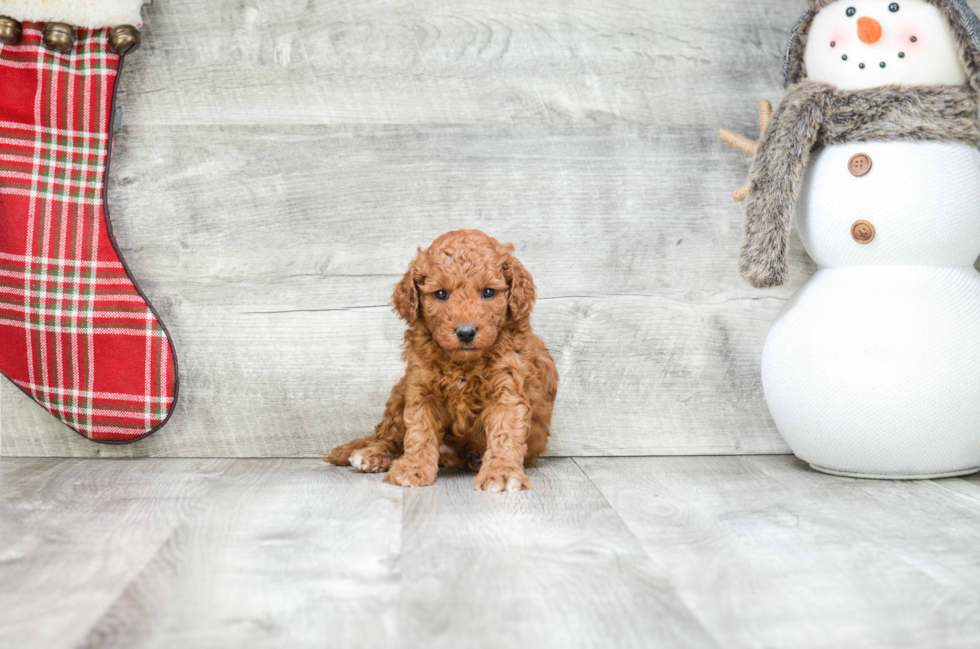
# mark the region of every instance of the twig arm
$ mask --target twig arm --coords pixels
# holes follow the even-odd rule
[[[757,155],[761,144],[725,128],[718,130],[718,137],[725,143],[753,157]],[[759,105],[760,137],[764,135],[772,116],[772,105],[768,100],[762,100]],[[733,192],[734,199],[739,202],[744,201],[750,193],[752,183],[747,183]]]
[[[728,145],[741,151],[746,154],[754,157],[758,153],[759,144],[743,136],[728,129],[723,128],[718,131],[719,138]]]
[[[772,115],[772,104],[767,100],[762,100],[759,105],[760,131],[760,136],[764,136],[767,127]]]
[[[751,183],[747,183],[740,187],[733,192],[733,197],[737,202],[741,202],[745,201],[748,196],[750,192],[751,187]]]

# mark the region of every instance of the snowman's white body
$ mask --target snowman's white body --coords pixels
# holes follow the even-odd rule
[[[763,355],[762,377],[767,401],[777,427],[796,454],[819,470],[851,475],[905,478],[964,474],[980,470],[980,275],[973,266],[980,254],[980,152],[966,144],[878,142],[829,146],[813,152],[797,211],[797,228],[808,252],[820,270],[786,305],[771,330]],[[857,220],[869,221],[877,230],[873,242],[862,245],[853,239],[850,226]],[[859,178],[849,173],[848,160],[858,152],[872,158],[871,172]]]
[[[762,377],[767,401],[778,428],[795,453],[819,470],[853,476],[911,478],[968,474],[980,470],[980,274],[973,267],[980,253],[980,151],[967,144],[932,142],[871,142],[830,146],[813,151],[797,207],[796,226],[808,252],[820,270],[786,305],[772,328],[763,353]],[[836,0],[819,9],[809,26],[804,55],[806,78],[845,90],[862,90],[888,85],[951,86],[969,83],[958,45],[945,19],[931,0]],[[868,221],[876,231],[871,243],[860,244],[850,233],[857,220]],[[859,177],[851,174],[848,162],[858,152],[871,158],[871,172]],[[976,30],[975,19],[963,14],[964,28]]]

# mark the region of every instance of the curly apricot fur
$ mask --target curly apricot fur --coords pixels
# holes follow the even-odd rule
[[[339,465],[358,464],[361,470],[374,471],[391,464],[383,481],[400,486],[426,486],[434,483],[439,466],[478,469],[474,489],[492,491],[511,491],[531,488],[523,467],[545,452],[558,382],[557,368],[543,341],[531,330],[530,317],[537,295],[532,276],[513,255],[514,248],[476,230],[459,230],[440,236],[426,251],[421,249],[393,293],[394,310],[408,324],[402,357],[408,365],[404,377],[396,384],[386,404],[384,416],[372,435],[335,448],[324,460]],[[477,332],[472,341],[462,342],[455,333],[460,325],[475,325]]]

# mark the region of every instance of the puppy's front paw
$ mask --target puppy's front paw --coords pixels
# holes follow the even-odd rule
[[[500,492],[505,490],[510,492],[519,491],[523,489],[531,489],[531,484],[522,467],[517,466],[499,465],[489,463],[483,465],[473,483],[474,489],[492,492]]]
[[[332,450],[329,454],[323,457],[323,461],[339,466],[346,466],[350,464],[350,459],[352,454],[355,450],[363,448],[365,444],[363,440],[358,439],[337,447]]]
[[[391,453],[385,448],[369,446],[363,449],[356,451],[350,456],[349,461],[350,465],[360,471],[370,473],[378,473],[386,471],[391,467],[392,463]]]
[[[437,464],[429,466],[416,460],[403,458],[394,462],[382,481],[396,486],[409,487],[420,487],[434,484],[438,468]]]

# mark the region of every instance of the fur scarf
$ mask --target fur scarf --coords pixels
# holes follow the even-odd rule
[[[758,288],[782,285],[786,280],[790,228],[811,151],[815,146],[872,141],[932,141],[965,143],[975,146],[980,142],[980,106],[976,92],[969,86],[888,86],[866,90],[845,91],[826,84],[803,81],[790,88],[768,124],[751,170],[745,240],[739,263],[740,275]]]

